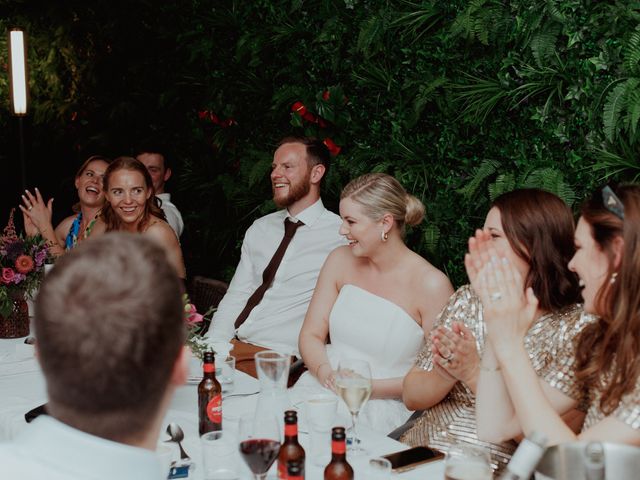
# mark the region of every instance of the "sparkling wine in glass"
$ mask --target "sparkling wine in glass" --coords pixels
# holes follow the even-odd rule
[[[274,416],[268,417],[244,418],[240,419],[239,432],[239,449],[242,457],[254,476],[256,480],[266,479],[267,473],[277,457],[280,447],[280,427],[278,419]]]
[[[358,415],[362,407],[370,397],[372,389],[372,384],[370,368],[368,362],[360,360],[350,359],[341,360],[338,366],[335,383],[336,387],[336,392],[345,403],[352,417],[352,439],[349,451],[353,453],[365,453],[365,451],[360,445],[360,441],[357,436],[356,427]]]

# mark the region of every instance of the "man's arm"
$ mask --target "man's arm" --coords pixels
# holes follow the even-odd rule
[[[216,346],[226,345],[235,336],[235,328],[234,324],[238,316],[245,306],[248,299],[259,285],[259,278],[255,277],[249,245],[251,228],[247,232],[241,248],[241,258],[228,289],[225,295],[218,306],[212,320],[211,326],[205,337],[209,343],[213,346],[216,351],[225,349]]]

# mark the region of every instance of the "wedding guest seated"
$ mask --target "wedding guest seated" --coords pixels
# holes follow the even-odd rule
[[[171,202],[171,194],[165,191],[166,182],[171,178],[173,172],[169,162],[170,156],[166,154],[165,150],[156,146],[150,145],[146,145],[139,148],[136,158],[144,164],[148,171],[151,177],[156,197],[162,202],[160,206],[164,213],[168,224],[172,227],[179,239],[182,234],[184,227],[182,216],[176,205]]]
[[[180,281],[161,247],[146,237],[122,233],[111,233],[85,243],[59,259],[42,284],[36,303],[37,356],[46,381],[48,397],[47,415],[41,415],[10,443],[0,444],[1,477],[9,479],[86,480],[156,480],[166,477],[154,452],[160,433],[161,424],[176,389],[185,382],[188,372],[188,351],[183,347],[186,335]]]
[[[257,373],[254,360],[255,353],[267,349],[279,351],[286,354],[297,354],[298,336],[322,265],[331,251],[346,242],[338,233],[341,218],[324,207],[321,197],[321,186],[330,165],[330,152],[321,140],[307,137],[287,137],[280,142],[274,154],[270,177],[274,204],[281,209],[257,219],[246,231],[241,250],[241,257],[228,290],[213,317],[207,338],[216,352],[223,355],[232,348],[231,353],[236,359],[236,368],[255,377]]]
[[[396,179],[386,174],[375,173],[361,176],[348,184],[341,193],[340,212],[343,221],[339,232],[347,238],[349,245],[337,248],[328,257],[323,267],[300,334],[299,349],[309,371],[302,376],[291,392],[292,399],[317,391],[335,390],[336,369],[340,359],[353,358],[369,362],[373,381],[371,398],[360,412],[358,422],[385,434],[405,421],[412,413],[401,403],[402,379],[411,367],[435,318],[453,291],[451,284],[444,274],[406,246],[403,239],[406,225],[418,225],[424,217],[424,205],[415,197],[407,193]]]
[[[489,343],[482,360],[484,369],[479,378],[477,410],[479,432],[482,437],[496,440],[537,430],[543,432],[552,444],[578,440],[623,443],[640,446],[640,243],[640,185],[629,185],[612,189],[608,187],[594,193],[582,208],[575,234],[576,252],[568,266],[580,279],[585,310],[599,316],[581,331],[575,342],[566,345],[560,358],[552,356],[549,361],[566,374],[550,385],[559,383],[568,387],[559,390],[539,381],[535,373],[535,360],[526,355],[526,332],[542,302],[539,292],[517,288],[526,285],[513,261],[494,249],[485,232],[479,232],[470,244],[470,254],[466,263],[470,277],[484,304]],[[588,410],[581,432],[577,435],[562,422],[560,414],[576,406],[580,388],[587,392]]]
[[[496,199],[486,217],[484,228],[494,250],[513,264],[524,280],[521,291],[530,287],[541,301],[533,313],[534,322],[525,331],[525,351],[533,366],[532,372],[537,381],[549,383],[550,387],[578,399],[574,384],[565,378],[572,373],[560,362],[569,360],[571,350],[569,345],[586,321],[581,314],[582,310],[576,303],[579,298],[578,280],[566,265],[574,252],[573,239],[574,223],[571,211],[561,199],[550,193],[535,189],[523,189],[504,194]],[[470,285],[459,288],[439,315],[433,330],[414,367],[404,380],[403,399],[409,409],[426,409],[407,431],[400,437],[400,441],[412,446],[425,445],[445,451],[453,444],[461,442],[483,446],[490,451],[493,465],[499,473],[508,462],[517,444],[512,439],[518,434],[491,441],[478,439],[475,413],[475,401],[481,356],[486,347],[487,326],[483,317],[487,307]],[[500,329],[510,329],[513,317],[505,320]],[[572,419],[580,424],[585,414],[578,414]]]
[[[55,229],[52,224],[53,197],[45,202],[39,190],[35,189],[34,194],[27,190],[22,197],[23,205],[19,206],[23,214],[26,235],[32,236],[39,234],[50,244],[50,254],[58,256],[73,248],[81,241],[92,235],[97,235],[105,231],[105,226],[99,216],[105,200],[103,186],[103,178],[106,170],[111,160],[105,157],[97,155],[88,158],[81,166],[76,174],[74,183],[78,193],[79,202],[73,207],[74,214],[61,221]]]
[[[179,242],[175,233],[165,220],[164,214],[156,202],[151,178],[145,166],[139,161],[130,157],[119,157],[110,164],[105,173],[104,180],[104,188],[107,201],[103,209],[102,215],[107,231],[115,231],[120,230],[141,233],[153,239],[164,248],[171,263],[181,278],[186,278],[186,271]]]

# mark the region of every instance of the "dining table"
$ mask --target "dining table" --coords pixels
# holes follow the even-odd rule
[[[45,379],[35,357],[35,347],[26,343],[24,338],[13,339],[0,339],[0,442],[10,441],[24,429],[29,428],[23,416],[26,412],[47,402]],[[163,422],[158,444],[170,447],[169,455],[176,461],[180,462],[178,445],[168,442],[169,436],[165,431],[170,422],[181,426],[185,434],[182,446],[192,459],[187,478],[194,480],[204,480],[202,452],[198,430],[197,374],[193,371],[187,383],[176,390]],[[255,413],[259,395],[259,381],[242,372],[235,371],[233,388],[223,394],[223,430],[230,431],[239,420]],[[405,450],[408,446],[370,429],[363,425],[358,425],[358,434],[367,453],[351,457],[347,452],[347,459],[353,466],[356,479],[367,479],[370,458]],[[444,461],[438,460],[418,466],[411,470],[399,473],[393,472],[391,476],[400,480],[442,480],[444,476]],[[305,465],[305,479],[318,480],[323,478],[324,465],[316,465],[308,455]],[[294,403],[293,408],[298,410],[300,422],[299,442],[310,453],[309,435],[305,428],[304,409]],[[250,480],[252,475],[237,451],[238,480]],[[275,464],[269,472],[269,479],[277,478]],[[164,448],[165,456],[168,449]]]

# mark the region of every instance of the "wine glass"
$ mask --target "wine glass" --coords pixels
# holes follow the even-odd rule
[[[364,449],[360,445],[360,441],[357,436],[356,425],[359,412],[362,407],[370,397],[372,389],[371,371],[368,362],[361,360],[350,359],[340,360],[335,378],[336,392],[345,403],[352,417],[352,440],[348,450],[352,453],[366,453]]]
[[[276,417],[267,415],[253,418],[241,418],[239,425],[239,447],[240,453],[248,467],[252,472],[256,480],[261,480],[266,478],[268,471],[277,457],[280,447],[280,425]]]

